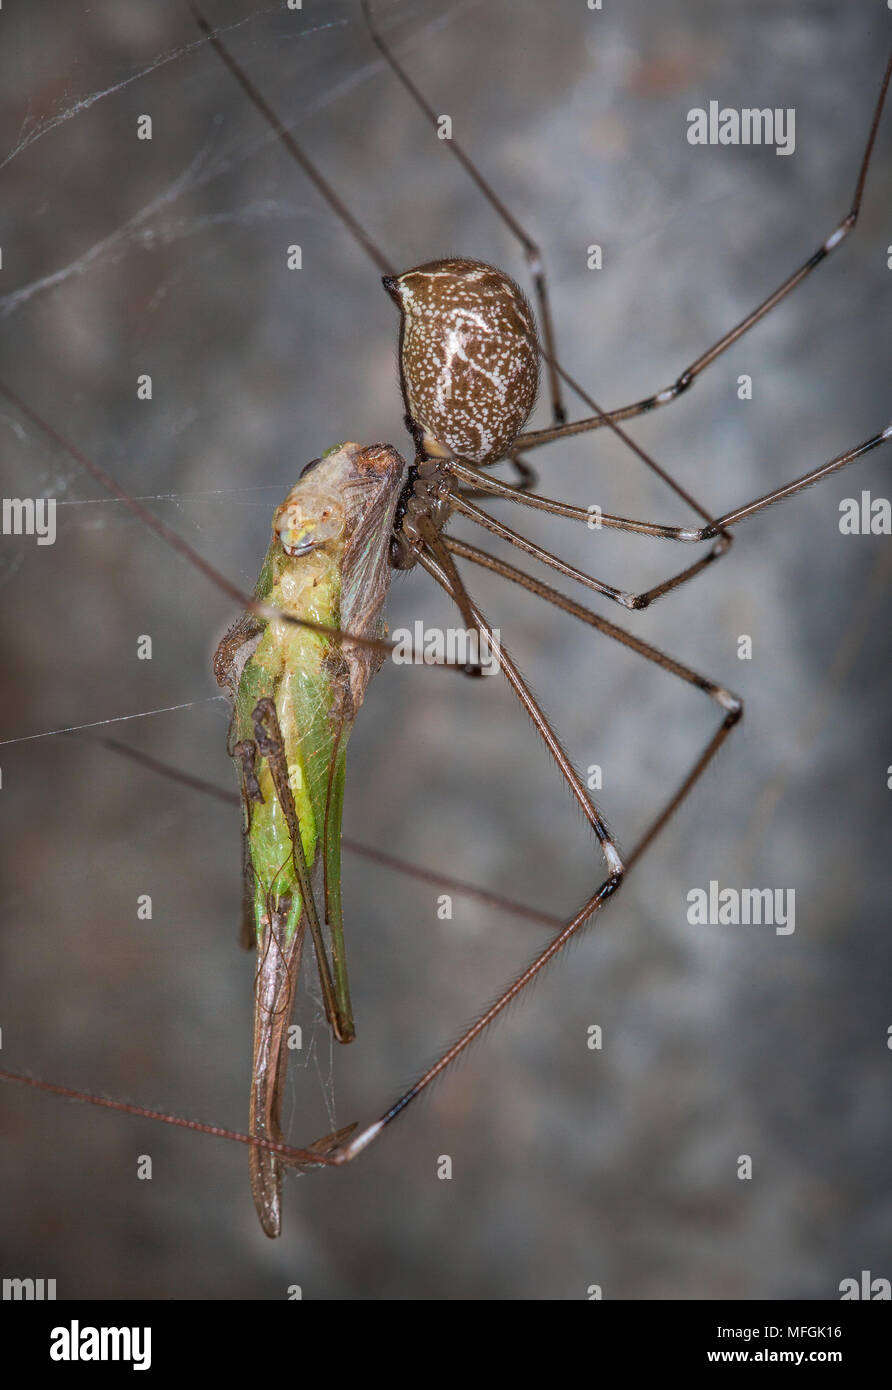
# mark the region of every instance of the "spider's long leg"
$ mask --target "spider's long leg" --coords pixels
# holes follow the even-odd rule
[[[135,1113],[270,1150],[282,1165],[304,1168],[317,1164],[339,1165],[354,1158],[419,1094],[471,1044],[612,895],[622,877],[623,865],[617,867],[568,923],[560,925],[546,947],[487,1010],[378,1120],[357,1134],[351,1125],[302,1150],[269,1139],[223,1130],[98,1097],[12,1073],[0,1072],[0,1079],[16,1081],[101,1106]],[[625,861],[625,871],[638,860],[694,786],[740,718],[743,706],[736,696],[667,655],[495,557],[450,536],[446,544],[455,552],[526,588],[611,637],[714,699],[725,712],[722,723],[675,793],[669,798]],[[589,800],[559,744],[503,649],[500,654],[503,670],[518,678],[515,689],[528,711],[541,714],[535,722],[591,822],[595,816],[603,828],[603,822]],[[437,563],[426,556],[425,565],[447,591],[451,592],[445,573],[437,573]],[[481,630],[489,630],[480,617]]]
[[[517,547],[525,553],[590,589],[628,608],[634,608],[634,597],[580,571],[501,523],[478,508],[464,498],[450,492],[449,499],[454,509],[493,534]]]
[[[600,511],[594,529],[605,527],[663,539],[680,540],[705,539],[707,534],[716,536],[714,544],[705,556],[645,593],[623,595],[616,601],[633,610],[647,607],[652,601],[689,580],[709,566],[726,552],[732,541],[732,536],[721,527],[721,523],[710,521],[709,528],[693,529],[635,520]],[[526,506],[575,521],[582,521],[591,527],[593,518],[589,509],[559,502],[501,482],[456,460],[450,460],[443,466],[462,481],[474,483],[473,492],[463,488],[457,496],[466,502],[471,496],[490,496],[506,498]],[[479,511],[473,519],[487,525],[479,519],[488,514]],[[540,552],[537,557],[550,564],[544,557],[548,552]],[[519,547],[533,552],[529,542]]]
[[[726,513],[711,525],[698,530],[692,538],[698,540],[710,538],[726,527],[731,526],[777,502],[794,495],[820,481],[861,458],[882,444],[892,439],[892,422],[883,429],[858,445],[796,479]]]
[[[716,734],[677,793],[664,807],[625,860],[627,871],[642,854],[670,818],[742,714],[743,707],[740,698],[708,677],[704,677],[689,667],[531,576],[490,554],[457,538],[449,537],[444,541],[451,551],[525,588],[537,596],[577,618],[693,687],[701,690],[719,705],[726,715]]]
[[[564,425],[566,414],[560,392],[560,380],[569,386],[588,406],[599,423],[608,425],[629,448],[688,505],[708,522],[712,514],[699,503],[664,469],[609,418],[594,399],[561,365],[556,356],[555,336],[550,310],[543,257],[540,248],[502,202],[455,138],[445,142],[500,218],[521,244],[533,277],[544,341],[540,353],[547,369],[555,424],[552,430],[543,432],[548,438],[539,441],[538,434],[521,435],[520,440],[533,439],[540,443],[562,437],[564,432],[578,432],[573,425]],[[410,96],[434,129],[438,129],[438,116],[380,34],[373,20],[370,0],[361,0],[364,14],[373,41]]]
[[[291,155],[379,270],[386,276],[395,273],[387,258],[290,132],[234,59],[204,17],[194,0],[188,0],[196,22],[239,85],[280,139]],[[545,342],[554,421],[559,424],[564,422],[566,415],[561,396],[559,371],[555,362],[555,342],[543,260],[540,249],[499,198],[461,147],[454,139],[445,142],[487,199],[499,217],[521,243],[533,280]],[[377,29],[367,0],[362,0],[363,13],[371,39],[416,104],[437,129],[438,117],[397,59]]]
[[[246,611],[266,621],[275,621],[319,633],[337,646],[356,646],[384,657],[391,656],[395,645],[390,641],[334,628],[288,612],[258,600],[254,596],[233,583],[187,541],[139,501],[126,492],[117,481],[31,406],[11,387],[0,381],[0,394],[87,473],[112,497],[123,504],[130,513],[156,534],[166,545],[200,573],[214,586]],[[431,659],[423,663],[439,670],[454,670],[464,674],[462,663],[441,662]]]
[[[443,461],[443,469],[465,483],[471,485],[476,495],[509,499],[529,508],[592,525],[592,513],[589,508],[562,502],[501,481],[480,469],[453,458]],[[687,541],[702,538],[695,528],[674,526],[622,517],[614,514],[599,511],[598,528],[617,529],[656,538]],[[472,494],[464,490],[458,494],[467,500]],[[718,524],[710,519],[710,525]],[[455,495],[444,493],[444,497]]]
[[[492,555],[456,538],[447,537],[445,543],[451,551],[525,588],[539,597],[577,618],[693,687],[702,691],[724,711],[724,717],[714,736],[676,793],[661,810],[624,862],[627,871],[642,854],[677,809],[725,739],[733,726],[742,718],[743,704],[739,697],[708,677],[704,677],[689,667],[531,576]]]
[[[562,921],[553,914],[544,912],[512,899],[468,883],[452,875],[412,863],[400,857],[344,836],[341,842],[343,850],[369,862],[452,893],[463,896],[499,911],[554,929],[562,925]],[[185,772],[175,766],[115,739],[103,736],[88,739],[148,768],[163,777],[231,806],[241,806],[240,794],[222,788],[207,780]]]
[[[511,464],[518,476],[520,481],[516,484],[517,491],[525,493],[532,491],[538,481],[538,477],[536,472],[519,453],[514,451],[508,456]]]
[[[450,493],[450,502],[455,509],[487,530],[558,572],[630,610],[636,610],[647,606],[652,599],[690,579],[716,560],[727,548],[728,540],[722,535],[709,553],[647,594],[639,595],[616,589],[572,566],[501,523],[460,496]],[[714,523],[717,533],[720,528]]]
[[[188,0],[197,23],[242,89],[285,146],[291,156],[307,175],[341,221],[376,267],[390,276],[395,273],[387,257],[329,183],[237,63],[202,14],[195,0]],[[609,418],[593,398],[561,365],[554,355],[550,317],[546,301],[539,299],[547,347],[539,350],[553,381],[559,378],[572,388],[593,413],[598,422],[607,424],[626,446],[682,500],[706,521],[712,521],[712,513],[705,508],[615,422]],[[582,432],[585,421],[580,426],[560,425],[552,430],[521,436],[542,443],[561,437],[561,431]],[[535,249],[535,244],[519,229],[523,243]],[[564,411],[559,398],[555,396],[554,410]],[[473,167],[465,155],[461,160],[470,171]],[[475,172],[473,176],[482,187],[482,178]],[[544,277],[541,288],[545,294]],[[389,53],[384,54],[391,61]]]
[[[434,525],[430,518],[423,515],[418,518],[419,532],[429,553],[433,555],[443,571],[449,583],[449,590],[459,610],[466,629],[471,632],[476,631],[475,615],[472,602],[456,569],[454,563]],[[468,675],[479,676],[483,675],[482,666],[478,663],[467,662],[463,668]]]
[[[512,488],[512,495],[516,492],[526,494],[530,494],[538,481],[538,477],[534,469],[528,465],[521,455],[516,453],[512,453],[507,457],[519,480]],[[492,489],[480,490],[476,486],[466,490],[462,489],[460,495],[470,499],[492,496]]]
[[[385,275],[395,274],[394,268],[360,222],[310,159],[272,108],[231,55],[200,10],[195,0],[187,0],[198,27],[208,40],[221,60],[249,99],[267,122],[293,158],[378,269]]]
[[[388,259],[304,150],[226,48],[197,6],[196,0],[188,0],[199,27],[247,96],[282,141],[289,153],[326,200],[328,205],[374,264],[388,276],[395,272]],[[539,308],[546,340],[546,350],[539,349],[552,377],[554,414],[565,415],[556,378],[562,378],[593,411],[599,424],[607,424],[628,448],[684,502],[707,521],[714,517],[675,478],[611,420],[588,392],[563,370],[554,353],[552,322],[547,304],[545,277],[539,250],[491,190],[462,151],[459,159],[511,228],[538,261],[540,276]],[[368,24],[375,42],[397,74],[436,125],[436,116],[396,61],[372,24],[371,15],[367,13]],[[520,436],[520,442],[530,438],[534,445],[584,431],[586,422],[576,423]],[[521,492],[526,490],[531,469],[518,458],[516,449],[508,455],[521,476]]]
[[[255,1148],[262,1148],[286,1159],[291,1164],[319,1165],[331,1162],[323,1149],[301,1150],[272,1140],[164,1112],[117,1100],[40,1079],[26,1074],[0,1069],[0,1081],[9,1082],[85,1104],[126,1114]]]
[[[451,552],[519,585],[543,600],[571,615],[690,685],[702,691],[726,712],[741,708],[741,701],[738,697],[711,679],[700,674],[688,666],[563,594],[535,577],[529,575],[497,557],[459,538],[449,536],[443,539]]]
[[[727,529],[748,517],[821,481],[861,458],[892,438],[891,424],[864,441],[796,479],[730,511],[704,527],[677,527],[601,514],[598,520],[600,525],[665,539],[688,542],[715,540],[715,545],[700,561],[643,593],[633,594],[613,590],[566,564],[498,522],[468,502],[464,496],[449,492],[450,501],[457,511],[546,564],[631,609],[641,609],[694,576],[724,553],[729,539]],[[578,521],[592,522],[588,510],[522,492],[466,466],[449,461],[448,468],[464,481],[472,479],[479,490],[509,498],[520,504]]]
[[[607,412],[599,409],[590,417],[564,425],[520,435],[517,441],[518,447],[531,448],[556,440],[617,424],[672,402],[685,392],[707,367],[759,322],[839,246],[856,224],[859,215],[869,167],[892,72],[892,53],[890,53],[881,83],[851,205],[847,214],[810,257],[782,282],[780,286],[684,370],[672,385],[638,402]]]
[[[560,373],[556,359],[556,342],[550,306],[544,261],[541,249],[496,193],[489,182],[454,137],[442,142],[462,166],[500,219],[520,244],[532,278],[545,347],[544,357],[548,373],[553,419],[558,426],[566,420],[566,413],[561,394]],[[361,0],[362,10],[371,39],[412,100],[436,132],[439,126],[439,117],[379,31],[373,14],[370,0]]]
[[[357,1156],[498,1017],[539,973],[587,923],[618,888],[628,867],[620,865],[617,871],[611,872],[571,919],[489,1007],[461,1035],[392,1106],[375,1121],[341,1144],[326,1147],[329,1162],[346,1163]],[[690,792],[742,716],[742,703],[735,695],[653,649],[606,623],[602,630],[620,640],[669,671],[710,694],[723,707],[723,720],[688,773],[661,809],[632,852],[628,863],[636,862]],[[527,710],[536,709],[536,728],[553,750],[557,741],[516,669],[502,647],[500,654],[503,671]],[[426,556],[424,565],[449,593],[447,576]],[[487,555],[483,562],[498,572],[502,563]],[[475,610],[482,633],[489,630],[479,611]],[[575,793],[579,784],[574,774],[567,779]],[[450,547],[457,548],[462,544],[449,541]],[[581,614],[574,605],[569,611]],[[562,596],[554,595],[563,604]]]
[[[131,514],[156,534],[166,545],[200,573],[215,587],[245,610],[267,621],[272,619],[294,626],[321,633],[336,644],[351,644],[387,657],[392,652],[392,644],[386,641],[332,629],[322,624],[284,612],[260,601],[229,580],[187,541],[139,501],[126,492],[117,481],[28,403],[11,387],[0,380],[0,396],[4,398],[89,475],[113,498],[120,502]]]
[[[535,698],[520,675],[514,663],[476,606],[469,600],[471,618],[478,633],[498,655],[500,668],[532,721],[537,732],[544,742],[597,839],[610,877],[616,881],[610,891],[614,891],[622,877],[623,865],[617,847],[602,815],[589,796],[570,759]],[[455,596],[447,573],[430,553],[421,553],[419,562],[451,597]]]

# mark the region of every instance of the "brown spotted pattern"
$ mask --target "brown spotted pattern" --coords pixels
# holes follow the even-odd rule
[[[422,434],[426,451],[433,456],[462,458],[478,465],[492,464],[505,455],[531,412],[537,394],[539,361],[535,321],[531,307],[515,282],[494,267],[473,260],[447,259],[423,264],[385,283],[402,312],[401,365],[403,389],[408,413]]]

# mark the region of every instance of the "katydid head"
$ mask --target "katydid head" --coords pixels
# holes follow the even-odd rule
[[[314,514],[305,510],[305,503],[296,487],[277,511],[273,530],[284,552],[292,558],[303,556],[333,541],[339,540],[344,531],[344,520],[343,509],[332,504],[323,506],[321,510]]]
[[[464,259],[446,259],[423,264],[395,277],[384,277],[384,286],[400,308],[402,318],[400,354],[401,380],[406,409],[423,449],[432,457],[458,457],[480,465],[491,465],[506,455],[533,408],[538,388],[539,354],[534,313],[519,286],[499,270],[485,263]]]
[[[362,527],[367,513],[382,509],[391,518],[399,483],[404,471],[404,463],[395,450],[383,445],[366,448],[349,442],[335,446],[305,466],[298,479],[273,516],[273,537],[288,557],[298,558],[325,547],[337,549]]]
[[[340,483],[342,472],[342,454],[348,450],[357,450],[358,446],[348,444],[308,463],[301,472],[298,480],[273,515],[273,535],[287,556],[294,558],[304,556],[324,546],[339,542],[344,535],[347,525],[345,501]]]

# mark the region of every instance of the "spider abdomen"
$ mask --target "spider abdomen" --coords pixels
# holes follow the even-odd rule
[[[466,259],[446,259],[420,265],[397,277],[385,277],[385,286],[399,305],[402,316],[400,359],[403,392],[408,413],[419,432],[425,451],[435,457],[458,457],[485,466],[505,456],[532,409],[537,393],[539,360],[535,320],[530,305],[515,282],[491,265]]]

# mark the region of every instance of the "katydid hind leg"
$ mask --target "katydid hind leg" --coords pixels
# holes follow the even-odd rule
[[[288,932],[287,918],[290,900],[274,903],[270,902],[264,934],[258,945],[258,965],[255,983],[255,1015],[250,1117],[250,1132],[257,1137],[281,1142],[281,1104],[288,1064],[288,1031],[292,1016],[306,924],[303,915],[296,931]],[[251,1187],[258,1215],[265,1233],[272,1238],[281,1233],[281,1163],[276,1154],[255,1146],[250,1155]]]

